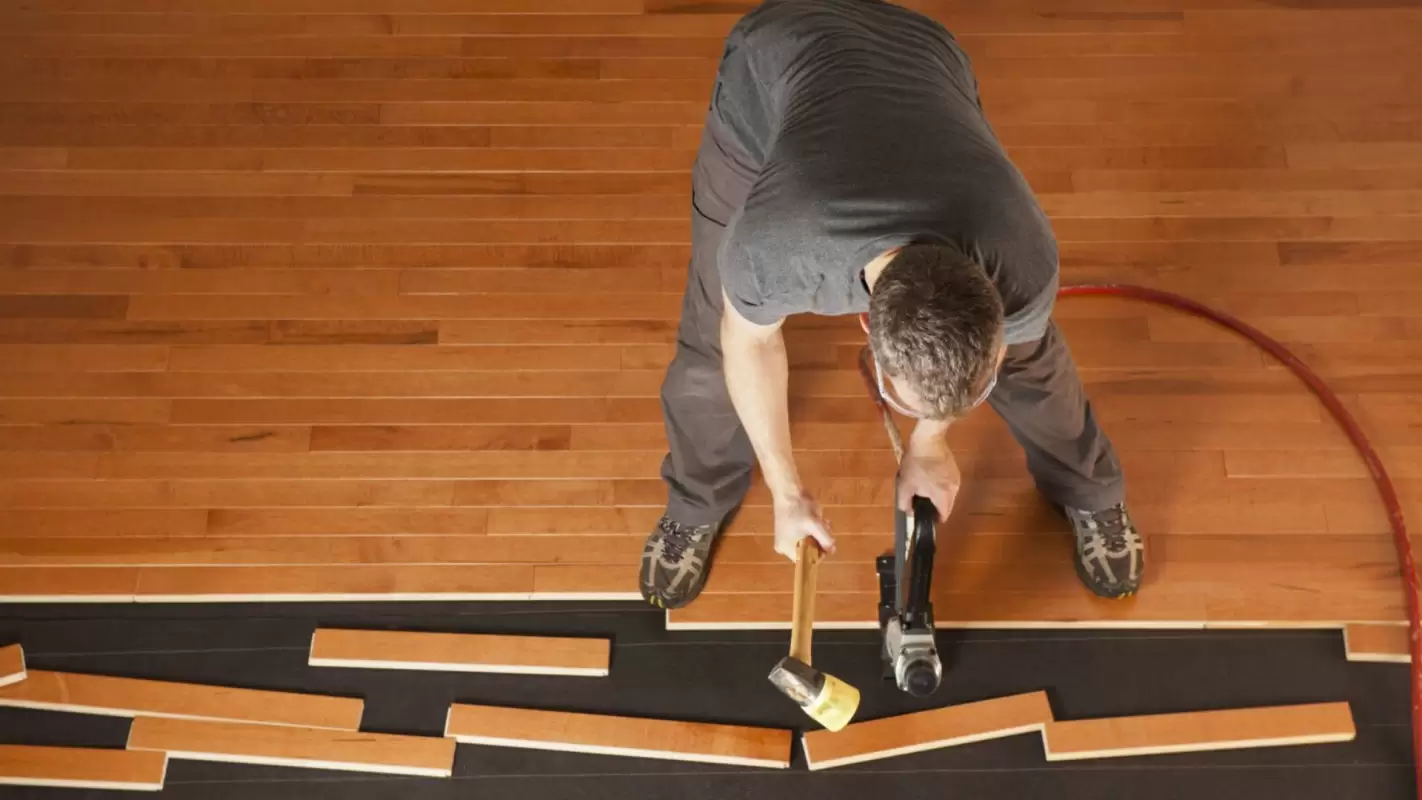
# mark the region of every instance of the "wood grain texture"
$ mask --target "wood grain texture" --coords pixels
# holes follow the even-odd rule
[[[534,599],[533,567],[523,564],[466,566],[314,566],[230,568],[204,567],[145,568],[138,572],[136,602],[346,602],[383,600],[400,601],[445,600],[449,601],[516,600]]]
[[[456,704],[451,707],[444,734],[464,743],[750,766],[788,768],[792,733],[786,730],[554,711]]]
[[[1350,741],[1357,735],[1348,703],[1323,703],[1307,705],[1251,708],[1155,715],[1052,722],[1046,726],[1044,736],[1047,759],[1053,761],[1310,744]]]
[[[190,719],[241,720],[273,725],[306,726],[352,731],[358,728],[364,705],[361,699],[72,673],[31,670],[25,680],[0,689],[0,706],[19,707],[125,717],[145,716]]]
[[[0,745],[0,785],[59,788],[140,791],[158,791],[164,787],[167,764],[166,753],[89,748]]]
[[[1046,692],[1035,692],[980,701],[852,724],[838,733],[821,730],[807,731],[801,739],[809,769],[819,770],[1038,731],[1053,719]]]
[[[453,739],[256,724],[251,723],[139,717],[132,724],[127,745],[129,750],[166,752],[172,759],[285,766],[448,778],[452,773],[456,745]]]
[[[611,642],[605,639],[596,639],[392,631],[351,630],[318,628],[313,635],[309,660],[312,666],[357,668],[586,676],[599,677],[608,675]]]
[[[0,647],[0,687],[20,682],[26,679],[27,673],[22,645],[13,644]]]
[[[674,345],[689,252],[689,175],[725,32],[753,3],[668,0],[410,0],[35,0],[0,17],[0,602],[512,599],[638,596],[633,576],[641,542],[665,504],[660,383]],[[1405,500],[1422,487],[1421,379],[1422,119],[1414,107],[1418,12],[1386,2],[1343,9],[1202,0],[1137,8],[1121,0],[1045,0],[986,9],[935,0],[910,4],[946,24],[972,59],[989,121],[1052,219],[1064,282],[1130,282],[1183,293],[1277,335],[1343,393],[1385,455]],[[1152,550],[1144,593],[1127,605],[1099,603],[1076,584],[1062,523],[1040,504],[1012,435],[986,409],[955,426],[950,439],[967,481],[944,537],[935,597],[943,626],[1324,626],[1403,619],[1385,518],[1348,442],[1291,376],[1230,334],[1164,310],[1112,299],[1074,298],[1055,308],[1094,408],[1126,466],[1132,510]],[[874,556],[887,547],[894,464],[853,369],[863,335],[850,319],[792,318],[786,326],[793,434],[800,470],[840,536],[840,553],[825,562],[820,625],[872,626]],[[686,627],[777,627],[789,620],[789,569],[770,549],[769,493],[758,479],[720,545],[705,595],[670,620]]]
[[[1404,626],[1392,625],[1373,625],[1357,623],[1344,626],[1343,633],[1347,661],[1411,664],[1411,655],[1408,629]]]

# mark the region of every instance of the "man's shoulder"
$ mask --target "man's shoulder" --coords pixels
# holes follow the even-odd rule
[[[766,0],[743,16],[732,29],[732,36],[762,46],[785,42],[801,42],[817,33],[835,31],[846,26],[885,26],[897,28],[907,25],[931,30],[952,41],[952,35],[940,22],[917,11],[882,0]]]

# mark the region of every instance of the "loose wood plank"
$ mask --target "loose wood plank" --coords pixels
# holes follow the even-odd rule
[[[801,739],[809,770],[820,770],[1032,732],[1040,732],[1053,718],[1046,692],[1033,692],[856,723],[837,733],[821,730],[808,731]]]
[[[449,778],[452,772],[456,744],[452,739],[295,727],[284,727],[236,722],[139,717],[132,724],[127,745],[129,750],[166,752],[172,759],[270,765]]]
[[[0,647],[0,687],[20,682],[26,679],[27,674],[22,646],[17,644]]]
[[[1348,661],[1411,664],[1411,654],[1409,640],[1410,634],[1407,626],[1387,625],[1347,624],[1342,631]]]
[[[514,708],[457,704],[451,706],[444,733],[461,743],[763,767],[788,768],[792,733],[788,730]]]
[[[242,720],[273,725],[307,726],[349,731],[358,729],[364,703],[361,699],[96,675],[36,670],[31,669],[26,680],[0,689],[0,706],[17,707],[123,717],[148,716],[184,719]]]
[[[1350,741],[1357,735],[1350,708],[1346,702],[1304,705],[1265,707],[1053,722],[1046,724],[1044,738],[1047,761],[1055,761],[1310,744]]]
[[[106,790],[157,791],[163,789],[168,758],[165,753],[89,748],[51,747],[16,745],[0,745],[0,785]]]
[[[610,641],[602,639],[391,631],[349,630],[318,628],[313,635],[309,661],[312,666],[357,668],[584,676],[600,677],[609,674]]]

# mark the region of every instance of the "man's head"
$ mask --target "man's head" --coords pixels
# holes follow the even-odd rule
[[[912,245],[895,252],[873,279],[868,319],[872,353],[900,404],[930,419],[950,419],[966,413],[983,397],[1003,357],[1003,310],[999,295],[982,267],[956,248],[936,245]]]

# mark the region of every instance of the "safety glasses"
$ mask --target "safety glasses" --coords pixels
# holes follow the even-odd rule
[[[927,415],[911,408],[901,401],[886,383],[879,362],[873,355],[872,348],[866,348],[869,360],[873,363],[877,390],[879,395],[890,408],[901,415],[915,419],[925,419]],[[995,389],[998,378],[998,371],[994,370],[991,374],[988,382],[983,391],[965,411],[972,410],[983,404]],[[860,321],[864,330],[868,333],[868,320],[866,314],[860,314]]]

